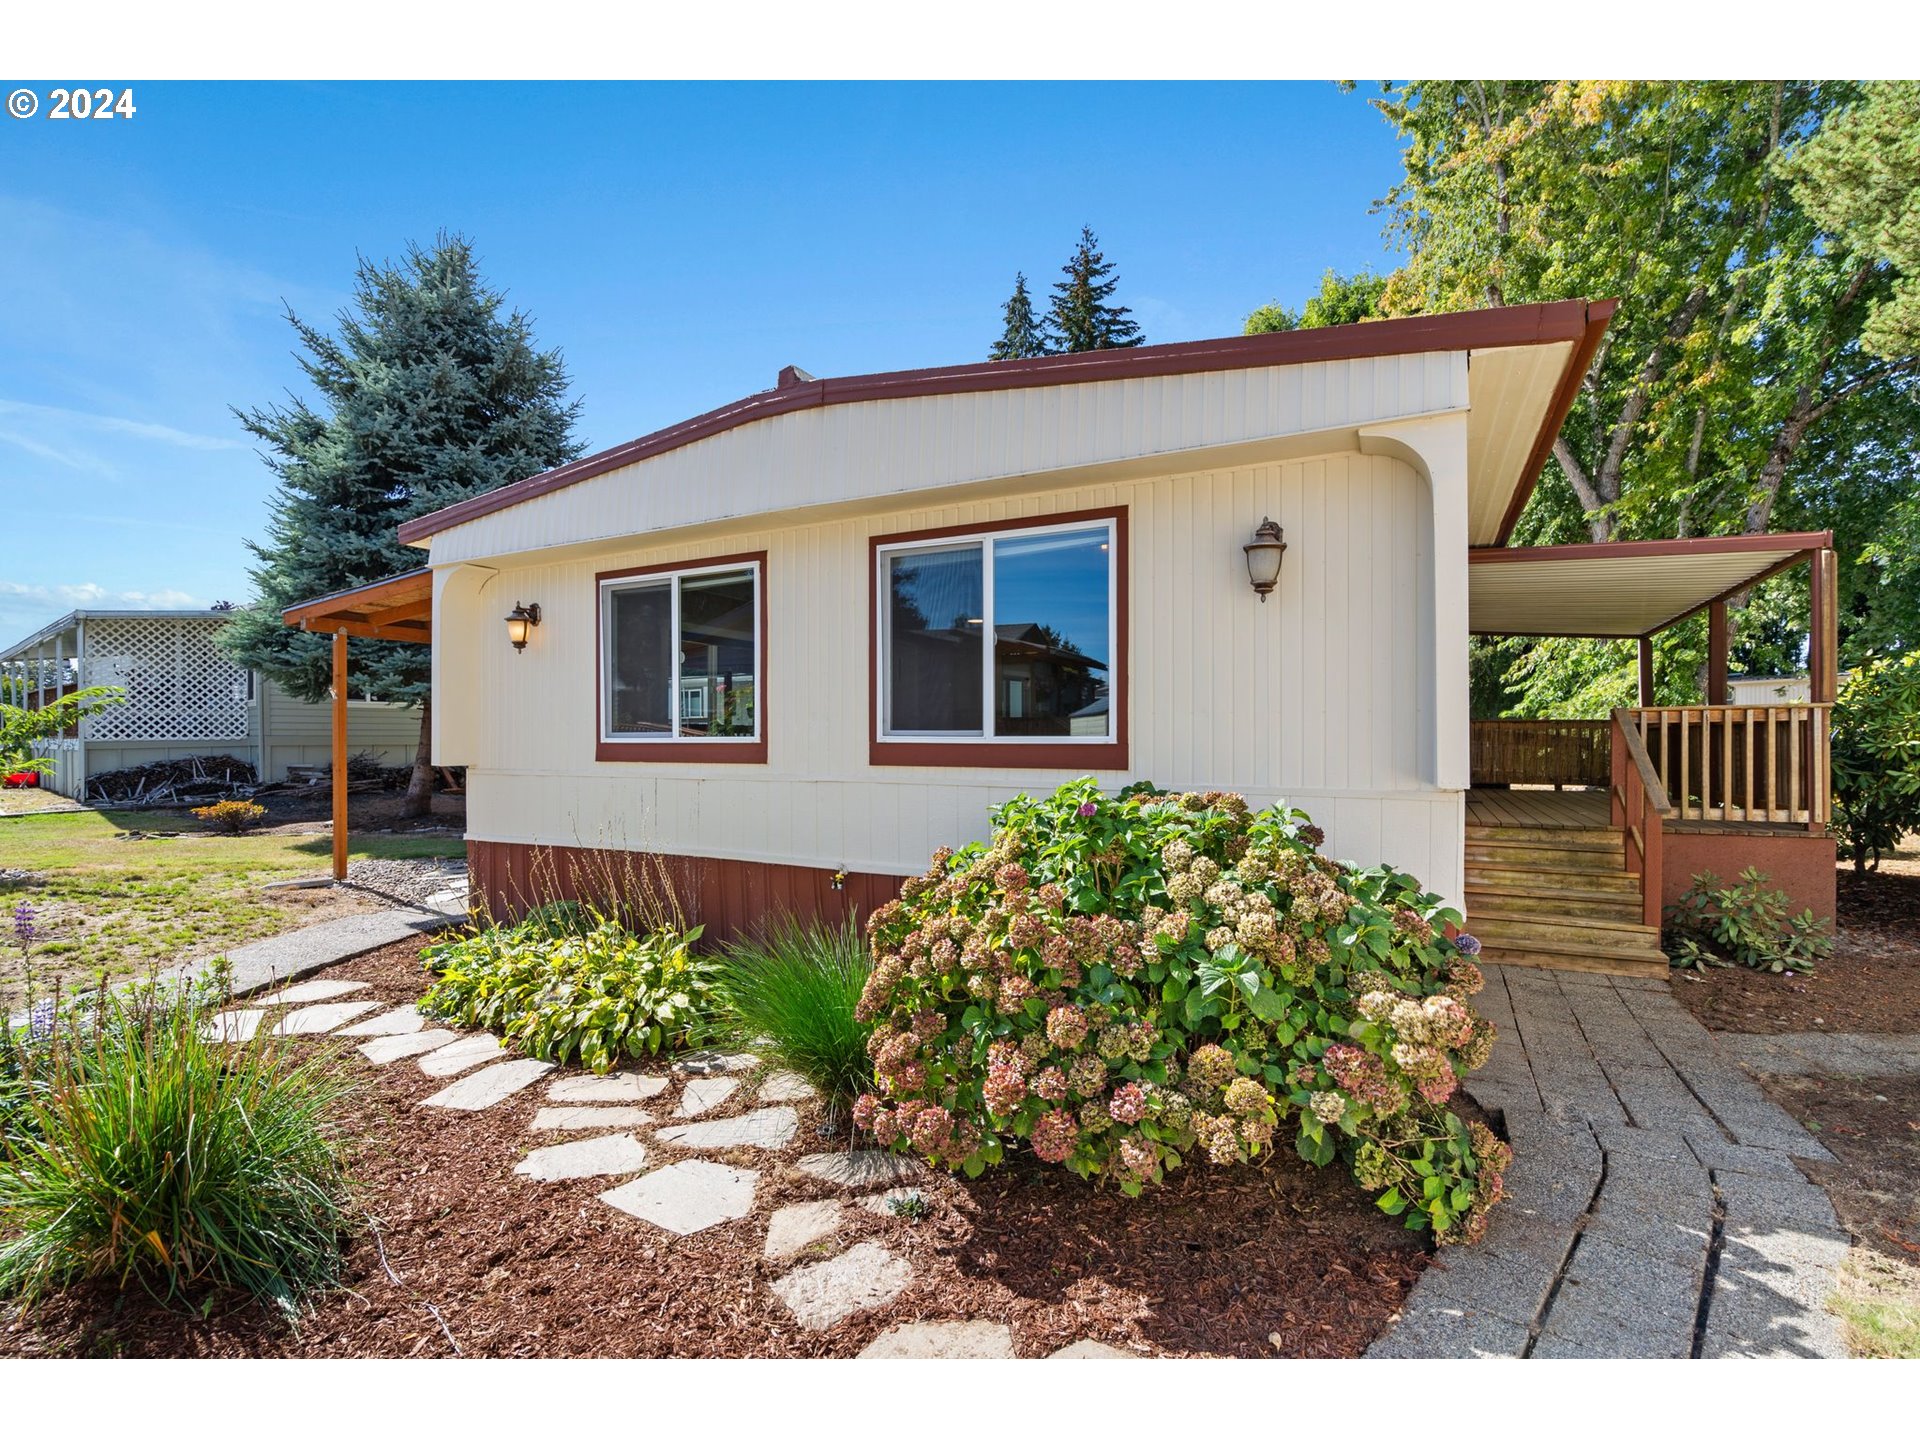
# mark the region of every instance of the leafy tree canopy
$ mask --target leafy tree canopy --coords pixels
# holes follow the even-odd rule
[[[1389,280],[1366,271],[1344,276],[1330,268],[1323,273],[1318,291],[1307,299],[1299,311],[1290,310],[1276,301],[1259,307],[1247,317],[1242,330],[1246,336],[1354,323],[1381,317],[1380,303]]]

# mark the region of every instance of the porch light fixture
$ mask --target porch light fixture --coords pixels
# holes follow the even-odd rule
[[[509,640],[516,652],[525,651],[531,631],[541,621],[541,606],[537,603],[530,605],[517,602],[511,613],[505,618]]]
[[[1243,547],[1250,583],[1264,604],[1277,584],[1286,547],[1282,527],[1265,516],[1263,520],[1255,532],[1254,540]]]

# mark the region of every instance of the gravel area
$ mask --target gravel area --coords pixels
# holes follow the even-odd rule
[[[464,895],[468,885],[468,870],[464,859],[364,859],[354,861],[349,865],[346,884],[350,887],[390,901],[418,906],[450,891]]]

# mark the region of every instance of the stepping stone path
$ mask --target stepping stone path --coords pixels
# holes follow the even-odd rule
[[[716,1052],[690,1052],[673,1065],[673,1072],[680,1076],[694,1076],[738,1073],[752,1070],[762,1063],[757,1057],[750,1054],[723,1054]]]
[[[619,1103],[648,1100],[664,1092],[670,1083],[666,1077],[642,1075],[636,1072],[620,1072],[601,1076],[591,1075],[571,1076],[555,1081],[548,1093],[551,1100],[569,1103]]]
[[[1015,1357],[1011,1328],[1006,1324],[983,1320],[915,1322],[888,1330],[868,1345],[856,1358],[869,1359],[896,1358],[923,1359],[998,1359]]]
[[[444,1047],[462,1038],[457,1032],[441,1029],[431,1029],[408,1034],[380,1037],[357,1047],[361,1055],[374,1065],[384,1065],[400,1059],[415,1056]]]
[[[615,1176],[629,1174],[645,1169],[648,1156],[646,1148],[627,1134],[617,1133],[533,1150],[515,1169],[515,1173],[538,1181],[549,1182],[599,1176]]]
[[[277,1036],[323,1034],[354,1018],[378,1007],[377,1000],[345,1003],[312,1005],[286,1013],[270,1033]]]
[[[746,1215],[752,1208],[758,1177],[757,1172],[693,1158],[656,1171],[599,1196],[601,1200],[629,1214],[677,1234],[689,1235]]]
[[[224,1012],[209,1019],[203,1028],[206,1039],[222,1043],[242,1043],[252,1040],[267,1012],[259,1009],[243,1009]]]
[[[805,1329],[826,1329],[850,1315],[888,1303],[904,1291],[913,1279],[911,1265],[875,1242],[859,1242],[839,1256],[797,1268],[773,1282],[771,1287]]]
[[[495,1036],[483,1033],[469,1036],[437,1049],[423,1058],[418,1064],[425,1075],[436,1077],[450,1076],[504,1054],[504,1048]]]
[[[792,1140],[798,1129],[798,1113],[790,1107],[772,1107],[753,1111],[736,1117],[667,1128],[658,1132],[660,1140],[691,1148],[704,1149],[721,1149],[740,1146],[779,1150]]]
[[[531,1127],[535,1131],[598,1129],[625,1129],[654,1123],[654,1117],[644,1109],[634,1106],[593,1106],[589,1107],[543,1107],[537,1111]]]
[[[738,1089],[739,1081],[721,1076],[688,1080],[684,1087],[681,1100],[674,1114],[684,1117],[696,1116],[723,1104]]]
[[[885,1151],[868,1149],[856,1151],[804,1156],[796,1162],[798,1168],[812,1177],[849,1189],[868,1189],[896,1184],[925,1173],[925,1165],[911,1158]]]
[[[1063,1347],[1049,1355],[1048,1359],[1128,1359],[1141,1358],[1129,1352],[1095,1340],[1083,1339]]]
[[[775,1211],[770,1219],[764,1250],[766,1259],[777,1260],[789,1258],[807,1247],[836,1233],[842,1218],[841,1203],[837,1198],[789,1205]]]
[[[258,1003],[272,1006],[285,1005],[303,1005],[315,1002],[329,1000],[371,988],[368,982],[334,980],[316,980],[298,984],[272,994],[255,997]]]
[[[346,1036],[389,1036],[421,1032],[426,1026],[426,1020],[412,1004],[403,1005],[343,1029],[340,1033]]]
[[[550,1062],[528,1059],[517,1059],[483,1068],[463,1077],[419,1103],[439,1108],[474,1111],[488,1108],[532,1084],[554,1067]]]
[[[797,1102],[817,1098],[816,1088],[802,1077],[790,1071],[781,1070],[773,1073],[758,1086],[757,1097],[760,1101],[769,1103],[784,1102]]]

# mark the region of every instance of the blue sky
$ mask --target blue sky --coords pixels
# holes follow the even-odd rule
[[[1398,175],[1398,140],[1363,98],[1317,82],[1252,85],[280,85],[137,83],[131,121],[0,120],[0,482],[8,539],[0,549],[0,644],[78,606],[198,605],[250,596],[244,538],[262,533],[272,480],[227,408],[272,402],[299,382],[282,305],[324,322],[347,301],[355,252],[385,259],[445,227],[475,240],[489,279],[534,316],[538,338],[565,351],[590,448],[617,443],[769,385],[784,363],[829,375],[968,361],[984,354],[1017,269],[1043,294],[1086,222],[1119,266],[1121,292],[1154,343],[1236,333],[1246,312],[1272,298],[1297,305],[1327,267],[1389,266],[1372,203]]]

